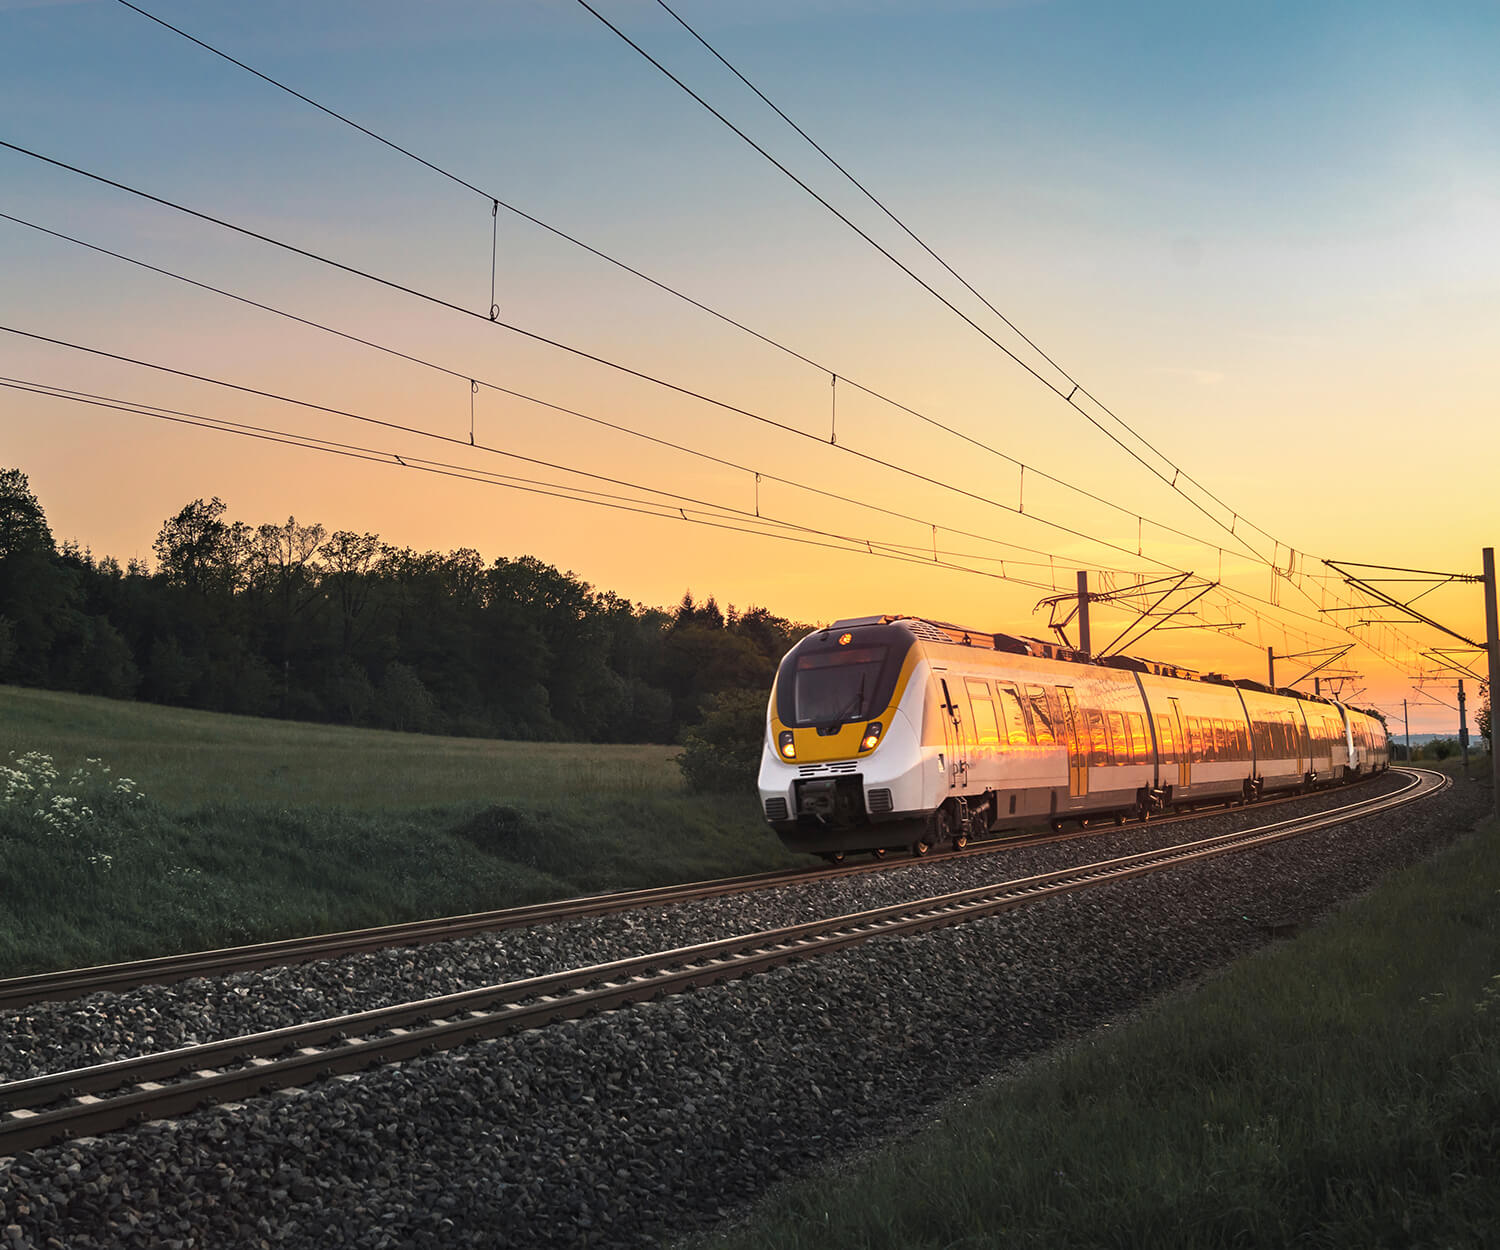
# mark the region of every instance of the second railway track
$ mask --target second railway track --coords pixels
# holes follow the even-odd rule
[[[605,1010],[840,950],[879,936],[915,933],[991,915],[1041,899],[1270,843],[1387,810],[1444,789],[1450,782],[1437,774],[1413,771],[1400,791],[1257,827],[1010,881],[820,920],[294,1026],[0,1085],[0,1154],[32,1149],[66,1138],[98,1133],[324,1077]]]

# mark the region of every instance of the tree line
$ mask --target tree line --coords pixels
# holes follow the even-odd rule
[[[228,712],[475,736],[583,741],[674,742],[723,691],[757,691],[763,700],[780,657],[807,628],[758,608],[721,610],[712,597],[700,603],[688,592],[672,611],[639,605],[529,556],[488,562],[471,547],[443,553],[394,546],[371,534],[288,521],[252,526],[232,518],[221,499],[195,499],[165,521],[153,545],[156,565],[96,556],[74,542],[57,543],[24,473],[0,470],[0,681]]]

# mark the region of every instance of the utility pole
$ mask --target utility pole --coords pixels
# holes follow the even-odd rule
[[[1465,713],[1466,699],[1463,679],[1458,680],[1459,739],[1465,779],[1468,780],[1469,762],[1469,738]]]
[[[1483,572],[1486,625],[1486,648],[1488,656],[1489,689],[1492,733],[1491,742],[1491,767],[1495,811],[1500,814],[1500,752],[1494,749],[1494,728],[1497,703],[1500,699],[1500,619],[1497,614],[1494,548],[1486,547],[1483,551]]]
[[[1077,574],[1078,614],[1080,641],[1080,650],[1087,655],[1091,655],[1091,632],[1089,612],[1088,585],[1088,576],[1086,570],[1079,570]]]
[[[1273,692],[1276,688],[1274,663],[1275,659],[1272,646],[1268,646],[1267,651],[1268,673],[1268,686]]]
[[[1410,736],[1408,703],[1407,699],[1403,698],[1403,716],[1405,728],[1405,741],[1406,761],[1409,765],[1412,761],[1411,742]]]
[[[1314,678],[1314,693],[1315,697],[1320,697],[1320,678],[1316,676]]]

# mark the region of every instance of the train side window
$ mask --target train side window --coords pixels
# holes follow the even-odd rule
[[[1267,758],[1273,754],[1269,727],[1266,721],[1253,722],[1253,731],[1257,753],[1262,759]]]
[[[1185,759],[1189,762],[1196,763],[1199,759],[1199,746],[1197,724],[1197,718],[1193,716],[1183,716],[1184,738],[1183,748]]]
[[[1150,762],[1149,747],[1149,740],[1142,713],[1130,713],[1128,717],[1130,731],[1132,751],[1132,762],[1142,764]]]
[[[1073,743],[1070,739],[1070,733],[1076,733],[1076,716],[1071,724],[1063,696],[1058,687],[1049,686],[1044,689],[1057,744],[1073,748]]]
[[[973,713],[973,727],[975,739],[980,746],[994,746],[1000,743],[1000,735],[995,706],[992,700],[988,683],[981,680],[968,679],[965,683]]]
[[[1129,740],[1123,716],[1121,712],[1111,711],[1106,714],[1110,738],[1111,751],[1110,762],[1114,764],[1124,764],[1129,762],[1130,756]]]
[[[1158,745],[1161,762],[1165,764],[1173,764],[1177,762],[1176,746],[1171,723],[1171,717],[1166,715],[1159,715],[1157,719],[1158,737]]]
[[[1217,758],[1221,761],[1228,761],[1233,759],[1230,747],[1229,736],[1229,728],[1227,722],[1221,718],[1216,718],[1214,723],[1215,729],[1215,738],[1217,750]]]
[[[1009,745],[1014,746],[1026,746],[1031,742],[1028,719],[1020,694],[1015,684],[1010,682],[996,682],[996,691],[1007,730]]]
[[[1104,716],[1099,709],[1084,709],[1084,715],[1087,722],[1091,746],[1090,767],[1101,767],[1109,763],[1109,745]]]
[[[1026,692],[1031,711],[1036,743],[1043,746],[1052,746],[1055,741],[1055,734],[1050,711],[1047,702],[1046,693],[1042,686],[1035,685],[1027,685]]]

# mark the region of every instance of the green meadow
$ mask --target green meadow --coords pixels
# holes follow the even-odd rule
[[[760,818],[752,789],[723,797],[685,793],[672,746],[509,742],[419,735],[249,718],[13,687],[0,687],[0,973],[2,975],[526,903],[577,894],[756,871],[793,863]]]

